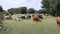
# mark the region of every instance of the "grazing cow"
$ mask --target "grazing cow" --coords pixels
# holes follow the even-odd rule
[[[22,16],[19,18],[26,19],[25,16]]]
[[[23,18],[17,18],[14,20],[19,21],[23,20],[21,19]]]
[[[6,27],[2,24],[0,24],[0,30],[2,30],[6,31]]]
[[[34,21],[38,21],[38,19],[39,21],[38,16],[34,16],[33,19]]]
[[[33,17],[33,21],[42,21],[38,19],[40,18],[38,17],[40,16],[36,15],[31,16]]]
[[[29,15],[27,15],[27,19],[31,19],[31,16]]]
[[[56,17],[56,21],[58,25],[59,24],[60,26],[60,17],[58,17],[60,16]]]
[[[36,16],[34,15],[36,14],[32,14],[32,17]]]
[[[38,15],[40,19],[43,19],[43,16],[42,15]]]
[[[48,16],[48,14],[43,14],[46,16]]]
[[[3,18],[8,19],[9,19],[9,16],[6,16]]]
[[[7,16],[4,16],[4,19],[12,19],[11,16],[11,15]]]
[[[0,30],[3,30],[3,26],[4,25],[0,24]]]

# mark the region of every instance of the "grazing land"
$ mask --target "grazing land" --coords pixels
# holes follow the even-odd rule
[[[6,31],[0,31],[0,34],[59,34],[60,32],[60,27],[56,24],[55,17],[49,16],[43,16],[44,19],[40,22],[32,21],[34,20],[30,19],[19,21],[17,21],[13,20],[17,17],[13,15],[12,17],[14,18],[11,20],[4,20],[4,24],[6,27]]]

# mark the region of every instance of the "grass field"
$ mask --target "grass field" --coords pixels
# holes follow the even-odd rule
[[[43,18],[42,22],[36,22],[31,19],[20,21],[15,21],[14,19],[12,20],[5,20],[4,23],[6,27],[6,31],[0,31],[0,34],[60,34],[60,27],[56,24],[55,17],[49,16],[44,16],[44,20]],[[14,17],[16,16],[11,16]]]

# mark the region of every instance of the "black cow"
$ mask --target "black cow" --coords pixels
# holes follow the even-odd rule
[[[43,19],[43,16],[42,15],[38,15],[40,19]]]
[[[31,19],[31,16],[29,15],[27,15],[27,19]]]
[[[22,16],[19,18],[26,19],[25,16]]]

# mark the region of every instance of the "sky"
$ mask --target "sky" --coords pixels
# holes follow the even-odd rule
[[[42,0],[0,0],[0,5],[4,8],[2,9],[6,10],[10,8],[16,8],[24,6],[28,8],[33,8],[37,10],[41,9],[42,4],[41,3]]]

